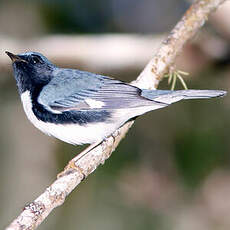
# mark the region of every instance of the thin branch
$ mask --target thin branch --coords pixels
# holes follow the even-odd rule
[[[34,201],[25,207],[21,214],[5,229],[11,230],[34,229],[40,225],[41,223],[49,214],[54,208],[62,204],[70,192],[84,179],[97,168],[100,164],[104,164],[105,160],[110,157],[111,154],[132,125],[134,122],[129,122],[116,131],[114,135],[108,138],[99,145],[80,158],[77,156],[71,160],[62,173],[60,174],[55,182],[45,190],[46,191]],[[163,42],[155,56],[150,61],[135,82],[131,82],[139,87],[153,89],[157,88],[159,82],[167,71],[170,66],[174,63],[176,57],[181,51],[185,43],[194,35],[207,19],[208,15],[226,0],[201,0],[194,3],[188,10],[167,38]]]
[[[196,33],[204,24],[208,17],[210,13],[217,9],[217,7],[226,0],[201,0],[195,2],[186,12],[182,18],[177,24],[166,39],[165,39],[157,52],[144,69],[135,82],[135,86],[136,85],[141,88],[157,88],[159,82],[162,78],[165,73],[168,72],[169,67],[173,64],[176,58],[181,51],[186,42],[193,37]]]

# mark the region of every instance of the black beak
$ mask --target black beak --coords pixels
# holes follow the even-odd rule
[[[14,54],[7,51],[4,52],[9,56],[13,63],[16,62],[26,62],[26,63],[28,62],[17,55]]]

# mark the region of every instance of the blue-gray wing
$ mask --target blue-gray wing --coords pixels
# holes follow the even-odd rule
[[[78,110],[88,110],[95,109],[104,110],[128,108],[132,108],[149,105],[155,103],[141,96],[141,91],[140,89],[120,81],[107,77],[77,70],[63,69],[51,80],[49,84],[44,87],[40,94],[38,98],[38,102],[43,105],[46,109],[51,110],[63,111]],[[162,103],[156,102],[157,105]]]

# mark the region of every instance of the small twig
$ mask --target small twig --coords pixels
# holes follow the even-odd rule
[[[182,18],[177,24],[166,39],[165,39],[160,47],[157,51],[155,55],[146,66],[139,76],[135,82],[135,84],[141,88],[157,88],[158,85],[164,74],[168,72],[169,68],[174,62],[177,56],[181,53],[182,49],[186,42],[192,38],[196,33],[204,24],[208,17],[210,13],[217,9],[217,7],[226,0],[201,0],[195,2],[186,12]]]
[[[179,79],[185,90],[188,90],[188,88],[184,80],[179,73],[177,76],[178,80]]]
[[[41,195],[33,202],[26,206],[22,213],[5,229],[12,230],[35,229],[49,214],[54,208],[62,204],[69,193],[86,177],[108,158],[132,125],[133,122],[129,122],[119,129],[113,137],[110,137],[88,153],[86,155],[76,162],[73,159],[71,164],[62,172],[62,176],[57,179],[52,185],[47,188],[45,192]],[[217,8],[217,7],[226,0],[201,0],[194,3],[188,10],[170,34],[164,41],[156,54],[153,58],[147,65],[136,81],[131,83],[141,88],[155,89],[162,78],[169,68],[174,62],[176,57],[180,52],[185,43],[193,36],[204,23],[210,13]]]
[[[174,67],[170,67],[169,73],[164,75],[165,78],[168,78],[168,84],[170,85],[172,81],[171,90],[174,90],[175,88],[177,79],[179,79],[179,80],[186,91],[188,88],[182,76],[183,75],[188,76],[189,74],[189,73],[179,70],[175,70]]]

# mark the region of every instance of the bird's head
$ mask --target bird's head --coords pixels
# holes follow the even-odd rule
[[[46,85],[50,81],[52,77],[52,73],[55,67],[48,59],[41,54],[36,52],[28,52],[16,55],[7,51],[6,50],[6,54],[11,58],[14,72],[14,75],[17,83],[18,89],[20,94],[27,90],[31,90],[31,88],[42,86]]]

